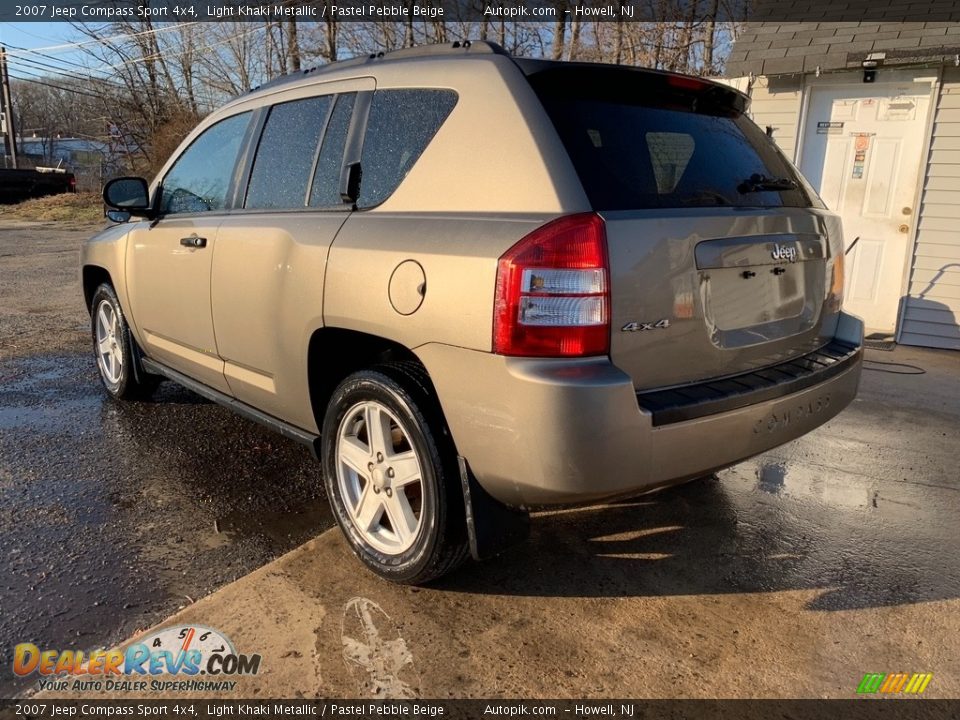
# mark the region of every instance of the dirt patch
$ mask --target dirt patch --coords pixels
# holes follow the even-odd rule
[[[98,193],[65,193],[63,194],[28,200],[14,205],[0,206],[0,222],[10,219],[51,222],[63,222],[79,224],[88,224],[103,221],[103,201]]]

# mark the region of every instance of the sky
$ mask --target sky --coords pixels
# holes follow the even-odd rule
[[[55,22],[41,22],[19,23],[0,22],[0,44],[8,43],[19,46],[29,48],[43,47],[68,42],[73,32],[71,27],[65,23]]]
[[[76,39],[76,33],[67,23],[59,22],[40,22],[18,23],[0,22],[0,44],[8,48],[11,52],[10,74],[15,77],[22,74],[17,72],[16,53],[12,46],[29,49],[44,48],[57,45],[66,44]],[[44,51],[48,54],[64,61],[68,64],[77,62],[78,53],[64,49]]]

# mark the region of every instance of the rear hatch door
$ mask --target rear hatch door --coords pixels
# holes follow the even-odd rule
[[[839,223],[770,138],[745,115],[746,98],[731,89],[694,78],[601,65],[544,63],[528,65],[528,76],[569,153],[592,207],[605,219],[611,270],[611,357],[616,365],[632,376],[637,390],[678,385],[739,374],[809,353],[829,341],[840,299],[834,271],[841,239]]]

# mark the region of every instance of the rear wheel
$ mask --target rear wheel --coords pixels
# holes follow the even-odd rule
[[[101,380],[108,393],[116,399],[136,399],[148,397],[160,382],[158,377],[145,374],[140,368],[134,369],[136,359],[133,340],[115,292],[109,284],[102,284],[96,289],[91,304],[91,329],[95,356]]]
[[[466,559],[468,551],[462,500],[454,451],[441,417],[427,391],[422,372],[409,364],[396,364],[358,372],[345,379],[333,393],[323,424],[323,466],[326,488],[337,522],[355,554],[378,575],[391,581],[409,584],[422,584],[453,570]]]

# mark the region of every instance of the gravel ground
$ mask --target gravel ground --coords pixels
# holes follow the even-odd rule
[[[97,231],[100,225],[73,228],[62,224],[4,220],[0,225],[0,340],[0,359],[63,351],[79,352],[86,349],[89,336],[89,317],[85,311],[79,276],[78,256],[83,240]]]

